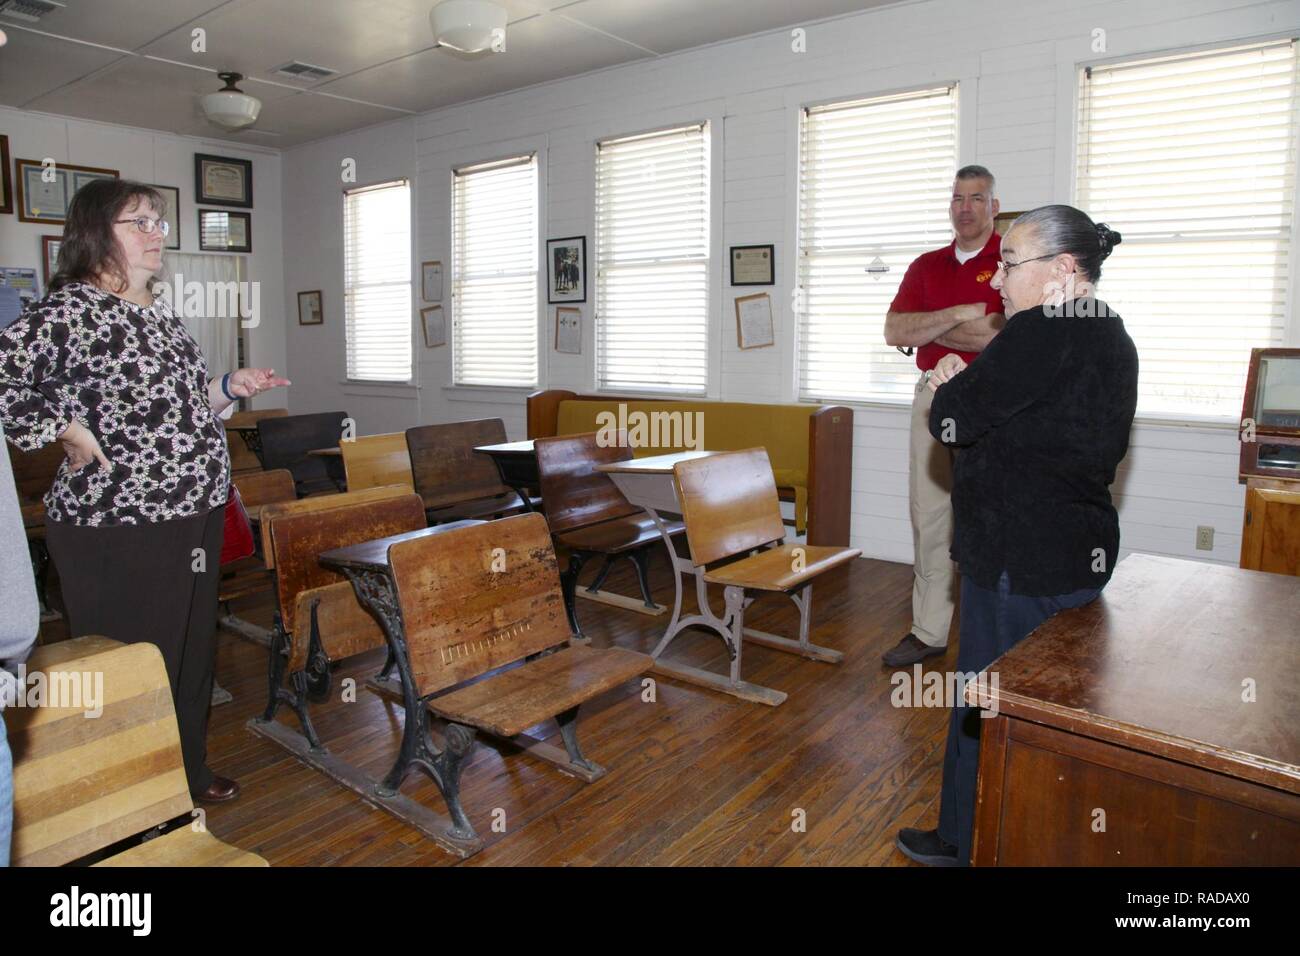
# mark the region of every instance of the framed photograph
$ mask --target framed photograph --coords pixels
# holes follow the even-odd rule
[[[739,349],[750,349],[774,345],[774,328],[770,296],[767,292],[738,297],[735,301]]]
[[[442,263],[438,261],[430,261],[421,263],[421,289],[422,301],[440,303],[443,297],[443,278]]]
[[[323,324],[323,315],[322,294],[320,290],[297,292],[298,310],[298,319],[299,325],[318,325]]]
[[[446,328],[445,317],[441,304],[420,309],[423,332],[426,348],[435,348],[446,344]]]
[[[1011,225],[1019,216],[1023,214],[1023,211],[1015,211],[1011,212],[1000,212],[994,219],[995,232],[1000,236],[1005,236]]]
[[[238,252],[247,253],[251,252],[251,215],[244,213],[200,209],[198,213],[199,219],[199,248],[203,251]]]
[[[195,203],[251,208],[253,204],[253,189],[252,162],[248,160],[195,153]]]
[[[735,246],[730,247],[730,285],[737,286],[774,285],[774,244],[765,245]]]
[[[181,223],[179,213],[179,188],[155,184],[149,184],[163,196],[165,203],[165,210],[162,217],[169,223],[169,234],[165,240],[164,248],[168,250],[179,250],[181,246]]]
[[[7,135],[0,135],[0,214],[10,214],[14,212],[13,199],[13,188],[10,163],[9,144]]]
[[[57,270],[57,262],[62,236],[45,235],[41,237],[43,271],[45,286],[48,290],[50,281]]]
[[[70,202],[80,187],[96,179],[118,178],[119,174],[117,170],[62,163],[56,163],[47,170],[39,160],[16,159],[14,164],[17,183],[17,213],[20,221],[60,226],[64,224]]]
[[[548,304],[586,301],[586,273],[585,266],[586,236],[547,240]]]
[[[581,354],[581,310],[574,307],[556,307],[556,341],[555,348],[557,352],[569,354]]]

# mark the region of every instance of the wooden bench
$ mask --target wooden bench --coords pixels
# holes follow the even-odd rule
[[[663,613],[651,595],[647,564],[649,549],[663,540],[651,517],[640,507],[630,504],[607,475],[594,469],[599,464],[632,459],[632,449],[625,444],[601,445],[595,433],[538,439],[534,443],[543,502],[554,542],[569,552],[567,565],[560,578],[572,633],[582,636],[575,603],[577,579],[586,561],[597,555],[605,560],[594,581],[586,589],[588,597],[628,609]],[[600,591],[611,566],[622,557],[634,563],[642,596],[641,604],[627,597]],[[669,534],[678,535],[685,529],[681,521],[669,521]]]
[[[258,434],[255,428],[260,420],[267,418],[284,417],[288,415],[288,408],[272,408],[244,411],[237,411],[223,421],[233,474],[240,475],[263,470],[263,465],[256,451]],[[249,426],[254,426],[252,431],[247,430]]]
[[[300,496],[316,490],[343,491],[346,486],[341,461],[308,455],[311,450],[336,446],[342,437],[347,412],[337,411],[260,419],[257,424],[263,467],[267,470],[286,468],[292,473]]]
[[[730,657],[730,678],[656,658],[656,669],[690,682],[710,686],[752,701],[775,705],[785,701],[787,694],[741,680],[742,653],[745,640],[819,661],[839,663],[843,653],[810,643],[812,584],[817,577],[860,556],[859,549],[831,546],[786,544],[776,485],[766,452],[759,448],[679,461],[673,469],[683,512],[691,562],[695,567],[700,615],[685,620],[714,629],[722,638]],[[798,641],[743,627],[744,613],[756,597],[749,592],[785,594],[793,601],[800,613]],[[721,619],[712,612],[705,585],[723,585],[726,611]]]
[[[402,485],[414,491],[411,462],[404,433],[399,432],[360,437],[353,440],[339,442],[346,478],[346,486],[349,491],[357,491],[385,485]]]
[[[18,866],[58,866],[77,860],[193,811],[168,677],[160,651],[151,643],[124,644],[101,637],[84,637],[38,648],[27,662],[27,672],[44,671],[48,687],[84,684],[85,675],[92,675],[90,689],[103,713],[87,718],[86,701],[62,700],[63,706],[13,707],[4,713],[13,759],[14,824],[11,861]],[[185,825],[101,861],[100,866],[267,866],[265,859],[224,844],[201,826]]]
[[[596,431],[611,419],[628,428],[636,459],[692,449],[729,451],[761,446],[767,449],[781,500],[793,506],[793,517],[787,521],[799,535],[806,529],[810,545],[845,545],[849,544],[853,445],[853,410],[847,407],[789,403],[766,404],[696,400],[657,400],[609,395],[581,395],[569,390],[555,389],[532,393],[527,400],[527,436],[535,438]],[[687,429],[699,414],[703,433]]]
[[[406,436],[415,490],[424,500],[430,523],[475,518],[489,518],[518,513],[525,508],[519,495],[504,485],[491,459],[475,452],[476,446],[506,442],[505,425],[500,418],[422,426],[406,430]]]
[[[447,721],[445,749],[437,753],[423,733],[417,742],[421,749],[401,771],[418,766],[428,768],[443,795],[452,818],[451,838],[474,841],[478,839],[460,804],[459,770],[472,748],[476,730],[518,741],[531,726],[552,718],[557,721],[572,773],[590,781],[606,771],[583,757],[577,740],[577,712],[583,703],[651,669],[649,656],[620,648],[596,648],[571,642],[546,518],[532,512],[441,534],[418,537],[390,545],[388,559],[400,613],[400,628],[409,659],[401,665],[403,680],[433,713]]]
[[[8,448],[34,575],[36,582],[42,622],[60,619],[61,615],[48,605],[47,584],[50,559],[45,539],[45,507],[43,498],[50,488],[65,458],[63,447],[57,440],[33,451],[21,451],[6,441]]]

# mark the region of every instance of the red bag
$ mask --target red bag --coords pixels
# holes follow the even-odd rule
[[[224,517],[224,533],[220,559],[220,564],[224,565],[251,556],[254,552],[254,544],[251,524],[236,488],[232,480]]]

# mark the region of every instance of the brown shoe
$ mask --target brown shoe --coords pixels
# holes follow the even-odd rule
[[[913,634],[909,633],[893,648],[882,655],[882,659],[885,664],[892,667],[907,666],[918,662],[927,657],[946,653],[946,646],[932,646],[924,643]]]
[[[240,795],[240,786],[236,781],[218,776],[214,776],[213,780],[205,790],[193,795],[195,799],[207,803],[220,803],[232,800]]]

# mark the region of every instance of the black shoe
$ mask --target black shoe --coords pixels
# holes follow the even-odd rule
[[[905,666],[916,663],[927,657],[946,653],[946,646],[935,646],[927,645],[910,632],[898,642],[896,646],[882,655],[882,659],[885,664],[892,667]]]
[[[195,800],[206,803],[221,803],[236,799],[240,793],[240,786],[236,781],[218,776],[214,776],[212,781],[204,791],[192,795]]]
[[[904,855],[921,864],[932,866],[959,866],[957,848],[945,842],[939,835],[937,830],[922,830],[911,828],[906,828],[899,831],[895,840],[895,845]]]

